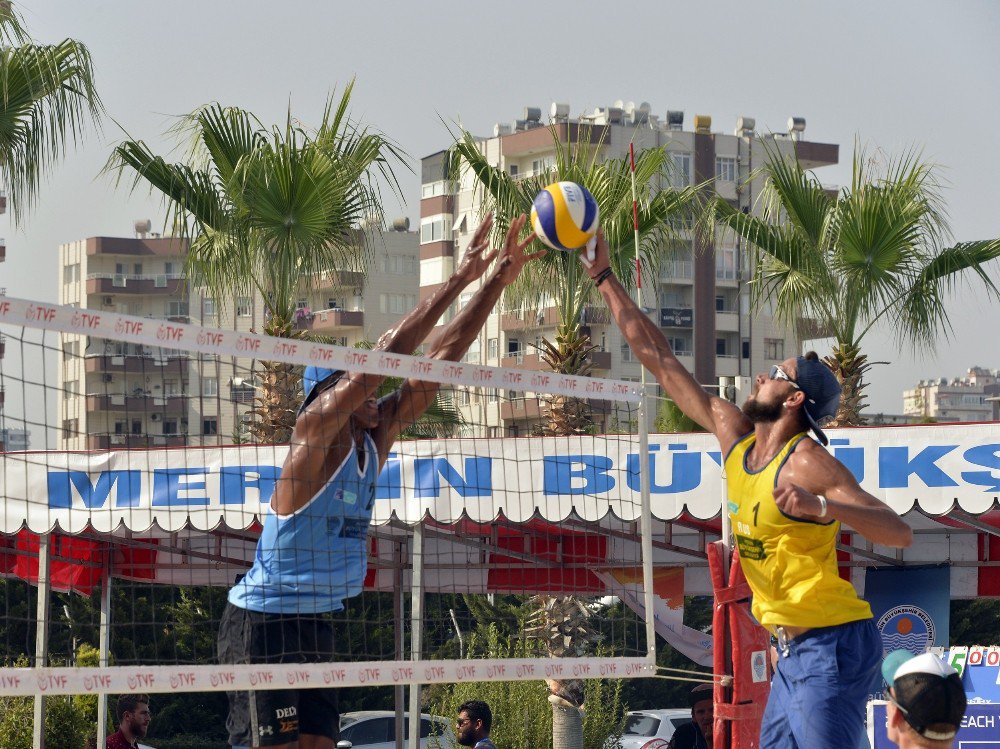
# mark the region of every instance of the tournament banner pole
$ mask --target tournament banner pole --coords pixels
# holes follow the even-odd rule
[[[654,613],[654,595],[651,492],[649,449],[647,374],[646,368],[640,364],[640,388],[641,396],[638,408],[639,434],[641,525],[641,544],[646,634],[647,656],[654,665],[656,661],[656,639]],[[632,197],[636,285],[636,304],[643,310],[642,289],[642,272],[639,251],[639,231],[635,163],[634,142],[630,142],[629,150]]]

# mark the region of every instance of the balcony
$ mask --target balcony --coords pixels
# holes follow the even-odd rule
[[[363,273],[354,271],[334,270],[318,272],[312,275],[311,281],[312,287],[317,289],[338,288],[358,288],[364,285],[365,277]]]
[[[296,329],[309,331],[322,334],[333,333],[339,333],[351,329],[364,328],[364,312],[359,310],[328,309],[302,315],[296,319]]]
[[[88,355],[85,359],[85,373],[136,373],[159,374],[181,374],[187,371],[189,360],[188,356],[173,356],[165,358],[159,358],[145,356]]]
[[[522,310],[501,314],[501,329],[505,331],[526,329],[555,327],[560,324],[560,318],[559,309],[553,305],[539,310]],[[611,323],[611,313],[606,307],[591,305],[587,305],[582,309],[580,321],[582,326],[599,325],[606,325]]]
[[[501,419],[505,421],[516,420],[534,420],[542,417],[542,405],[539,400],[533,397],[527,398],[519,398],[512,401],[507,401],[500,404],[500,413]]]
[[[102,411],[131,413],[136,415],[146,413],[153,415],[158,414],[171,414],[182,415],[186,413],[186,402],[189,396],[185,395],[165,396],[110,394],[88,394],[86,398],[88,412]]]
[[[693,261],[689,260],[673,260],[662,263],[660,267],[660,281],[685,280],[693,279]]]
[[[731,310],[716,310],[716,330],[719,332],[739,332],[739,316],[738,312]]]
[[[179,296],[186,290],[186,277],[182,274],[135,275],[100,273],[88,274],[86,281],[86,294],[114,294],[168,296]]]
[[[6,240],[0,237],[0,262],[5,261],[6,253]]]
[[[501,359],[501,367],[530,371],[548,371],[549,367],[542,360],[539,354],[512,354]],[[611,353],[606,351],[593,351],[590,356],[593,371],[611,369]]]
[[[125,434],[113,434],[109,435],[87,435],[87,450],[133,449],[146,449],[152,447],[181,447],[187,444],[187,435],[147,435]]]

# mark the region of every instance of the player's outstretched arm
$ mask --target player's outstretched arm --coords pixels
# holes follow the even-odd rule
[[[511,223],[495,268],[470,301],[443,330],[429,354],[433,358],[456,361],[462,358],[478,335],[505,288],[518,277],[526,262],[544,254],[544,250],[527,256],[524,251],[535,237],[533,233],[519,241],[519,236],[528,218],[523,214]],[[416,422],[433,401],[440,387],[439,383],[411,380],[406,381],[396,392],[384,399],[380,405],[380,423],[375,433],[375,439],[380,457],[384,461],[389,449],[402,430]],[[477,266],[483,261],[484,253],[471,247],[461,263]],[[486,255],[490,260],[498,254],[494,252]]]
[[[426,299],[421,302],[394,327],[387,331],[379,340],[375,348],[395,353],[412,354],[426,338],[441,317],[464,289],[483,275],[498,252],[489,250],[489,237],[493,222],[493,213],[487,215],[474,234],[463,260],[450,278]]]
[[[781,512],[794,517],[800,517],[819,522],[839,521],[856,530],[871,542],[893,547],[909,547],[912,542],[912,530],[888,505],[862,489],[853,475],[845,466],[816,444],[805,441],[802,448],[795,451],[782,471],[778,486],[774,490],[775,501]],[[825,497],[826,511],[823,515],[824,500],[820,496]]]
[[[588,257],[586,249],[580,256],[591,278],[596,282],[624,337],[639,360],[654,376],[667,394],[686,415],[717,436],[724,452],[740,437],[749,432],[752,426],[739,409],[727,401],[707,393],[677,359],[664,335],[639,308],[611,272],[608,246],[602,231],[599,229],[593,257]]]

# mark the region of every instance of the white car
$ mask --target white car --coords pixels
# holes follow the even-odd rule
[[[676,729],[692,720],[690,709],[665,709],[661,710],[651,710],[631,711],[627,713],[624,731],[619,744],[622,749],[666,749],[673,734]]]
[[[340,719],[340,740],[337,745],[339,749],[395,749],[395,735],[396,719],[394,711],[360,711],[343,713]],[[456,742],[452,728],[452,721],[444,717],[422,714],[420,718],[420,749],[450,749]],[[404,746],[408,746],[409,728],[409,717],[406,713],[404,723]]]

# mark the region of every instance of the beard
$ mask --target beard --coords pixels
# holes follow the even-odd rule
[[[777,421],[783,413],[783,404],[780,402],[770,404],[761,402],[755,399],[749,399],[742,405],[742,411],[747,418],[754,424],[761,423],[772,423]]]

